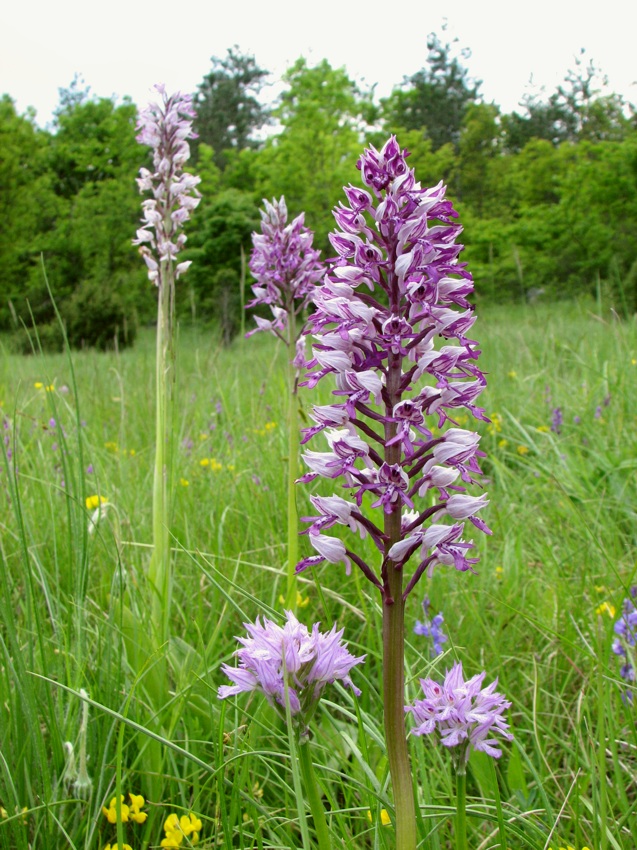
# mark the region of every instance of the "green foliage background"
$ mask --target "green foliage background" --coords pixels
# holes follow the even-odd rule
[[[241,253],[249,255],[262,199],[285,195],[291,216],[302,211],[325,257],[333,254],[327,237],[333,226],[331,211],[341,198],[343,185],[358,182],[357,159],[367,142],[379,146],[394,132],[424,186],[443,180],[465,226],[466,260],[475,277],[477,297],[497,302],[594,294],[623,316],[637,309],[635,285],[637,254],[637,127],[634,108],[615,95],[600,96],[597,70],[582,54],[560,88],[544,100],[527,97],[516,112],[504,115],[496,104],[483,102],[479,81],[472,79],[464,65],[467,53],[431,34],[422,68],[404,79],[381,103],[355,85],[344,68],[332,68],[326,59],[312,66],[302,57],[286,73],[277,103],[268,109],[259,97],[269,73],[234,46],[223,59],[213,57],[211,70],[194,93],[197,133],[190,170],[202,176],[202,202],[189,225],[188,258],[195,261],[180,290],[179,309],[183,318],[217,322],[228,341],[240,327]],[[73,346],[121,346],[133,341],[137,327],[154,318],[154,293],[131,243],[141,212],[135,177],[149,155],[135,141],[136,105],[94,98],[76,82],[62,91],[53,128],[39,129],[32,114],[19,115],[8,94],[0,102],[0,207],[4,214],[0,242],[0,329],[7,330],[37,321],[44,342],[60,343],[53,324],[54,312],[41,269],[41,257]]]

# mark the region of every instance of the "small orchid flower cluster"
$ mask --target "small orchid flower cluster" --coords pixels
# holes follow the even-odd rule
[[[305,382],[310,388],[329,375],[335,380],[338,403],[313,407],[315,426],[305,430],[304,441],[325,430],[329,451],[306,451],[303,457],[310,471],[299,480],[306,483],[318,477],[341,480],[353,492],[354,502],[338,496],[310,498],[319,515],[305,519],[312,524],[306,531],[317,554],[300,561],[297,572],[322,561],[345,562],[348,572],[353,560],[388,602],[393,598],[388,581],[389,571],[400,571],[416,551],[419,560],[403,593],[404,599],[424,573],[441,564],[471,571],[477,559],[467,555],[474,542],[464,540],[464,520],[486,533],[491,532],[477,515],[488,503],[485,495],[469,496],[464,485],[474,483],[480,474],[477,433],[458,427],[453,417],[459,408],[467,408],[476,419],[489,420],[475,402],[487,382],[476,364],[479,353],[476,342],[467,336],[476,318],[468,298],[474,290],[471,275],[457,258],[463,246],[456,242],[461,230],[442,183],[430,189],[421,188],[393,136],[380,151],[369,147],[357,163],[368,191],[351,186],[345,188],[348,204],[342,204],[333,212],[339,229],[329,237],[337,254],[323,283],[312,296],[316,309],[308,323],[315,342]],[[322,533],[336,524],[347,525],[363,537],[369,534],[382,555],[381,575],[336,538]],[[364,516],[362,505],[367,493],[372,497],[371,507],[383,509],[384,529]],[[416,497],[426,500],[427,508],[416,509]],[[436,427],[426,420],[436,415]],[[451,525],[438,521],[449,517]],[[445,344],[435,348],[437,338]]]
[[[296,346],[295,364],[300,369],[306,364],[301,338],[288,339],[285,335],[293,321],[307,305],[317,282],[322,278],[325,271],[324,265],[319,259],[320,252],[312,247],[314,233],[304,226],[303,212],[287,225],[288,212],[283,195],[280,200],[264,201],[265,210],[261,211],[261,233],[253,233],[253,250],[250,262],[250,270],[257,282],[252,288],[255,298],[247,304],[247,308],[263,305],[269,306],[274,318],[270,320],[255,316],[257,327],[245,336],[250,336],[260,331],[269,331],[281,338],[286,344]]]
[[[137,182],[141,192],[151,191],[154,197],[142,202],[144,225],[137,232],[137,239],[132,243],[141,246],[140,251],[147,265],[149,279],[159,287],[162,283],[160,271],[163,265],[174,261],[186,242],[186,235],[179,232],[201,199],[196,188],[201,179],[183,171],[183,166],[191,154],[187,139],[195,138],[192,128],[192,120],[195,116],[190,95],[178,93],[168,96],[162,84],[156,84],[155,89],[161,97],[161,103],[151,103],[139,115],[137,140],[153,149],[154,172],[142,167]],[[189,268],[190,260],[176,265],[175,274],[176,279]]]
[[[619,674],[628,682],[634,683],[636,679],[635,668],[635,647],[637,643],[637,609],[633,601],[637,596],[637,587],[632,587],[630,591],[631,598],[625,598],[623,605],[622,613],[613,626],[616,637],[612,645],[612,652],[624,660]],[[627,696],[632,700],[632,693]]]
[[[444,634],[442,627],[444,620],[443,614],[441,612],[430,619],[429,612],[432,604],[426,595],[422,603],[424,614],[424,622],[416,621],[414,628],[414,633],[431,639],[432,643],[431,651],[434,657],[443,653],[442,644],[448,641],[447,635]]]
[[[442,685],[429,678],[420,680],[425,699],[415,701],[404,709],[412,714],[417,725],[411,730],[414,735],[430,734],[437,731],[442,745],[453,748],[457,769],[461,769],[468,761],[471,749],[482,751],[495,758],[502,756],[497,741],[493,736],[497,734],[508,741],[514,738],[508,731],[509,726],[502,716],[504,711],[512,705],[501,694],[496,692],[497,679],[487,687],[481,688],[486,672],[481,673],[464,682],[462,663],[456,663],[446,675]]]
[[[358,695],[360,691],[352,682],[349,674],[352,668],[363,661],[365,656],[353,657],[342,640],[343,630],[337,630],[335,625],[328,633],[319,632],[319,624],[315,623],[310,631],[288,610],[285,624],[281,626],[264,617],[262,622],[246,623],[248,638],[237,638],[243,646],[235,653],[239,660],[239,666],[222,665],[222,669],[234,684],[221,686],[217,694],[221,699],[244,692],[257,690],[264,693],[271,705],[286,710],[286,691],[292,716],[303,730],[314,711],[326,684],[340,680]]]

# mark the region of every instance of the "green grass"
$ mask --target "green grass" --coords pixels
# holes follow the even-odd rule
[[[285,593],[286,501],[285,366],[283,352],[265,334],[223,350],[205,331],[187,329],[179,341],[173,536],[175,571],[171,643],[165,652],[171,672],[158,735],[147,696],[157,658],[144,653],[149,618],[145,572],[150,554],[154,423],[154,338],[144,332],[133,350],[109,354],[81,352],[66,356],[2,357],[0,387],[6,455],[0,466],[0,802],[9,817],[0,818],[0,846],[11,849],[101,848],[117,841],[117,831],[101,812],[119,789],[146,796],[146,823],[125,823],[122,838],[135,849],[159,846],[167,814],[197,813],[202,822],[199,847],[294,848],[302,846],[286,728],[258,696],[220,703],[216,696],[222,661],[229,661],[244,621],[283,610],[278,597]],[[493,537],[476,536],[481,558],[477,576],[440,569],[418,585],[408,604],[408,624],[416,621],[425,592],[444,615],[449,642],[446,656],[431,660],[425,638],[407,634],[408,696],[417,696],[419,676],[441,674],[457,657],[469,676],[484,669],[511,701],[510,718],[516,739],[492,770],[487,757],[472,756],[468,780],[469,847],[497,848],[503,823],[509,848],[623,848],[637,847],[636,718],[612,653],[613,620],[603,602],[619,611],[637,570],[637,338],[635,324],[597,318],[592,304],[482,309],[475,327],[490,385],[482,400],[494,422],[480,425]],[[380,612],[378,595],[358,572],[346,579],[342,566],[327,565],[301,579],[301,620],[343,625],[352,651],[368,658],[353,674],[363,693],[358,700],[340,687],[328,691],[312,726],[312,755],[335,847],[384,848],[393,844],[393,826],[381,826],[380,811],[392,811],[382,733]],[[418,790],[420,847],[435,850],[450,847],[453,839],[453,785],[447,753],[427,739],[409,739]],[[92,792],[84,798],[65,773],[69,741],[79,761],[83,687],[90,699],[86,745]],[[94,527],[84,499],[94,494],[109,500]],[[310,514],[309,486],[298,486],[299,514]],[[549,430],[555,406],[564,414],[561,434]]]

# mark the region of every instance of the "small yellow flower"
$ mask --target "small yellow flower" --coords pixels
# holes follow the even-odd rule
[[[7,810],[3,807],[0,806],[0,817],[4,819],[8,818],[8,814]]]
[[[502,439],[498,441],[498,447],[502,449],[506,448],[506,447],[508,444],[508,440],[504,439]]]
[[[38,381],[34,383],[34,388],[39,389],[43,389],[44,386],[43,383]]]
[[[605,593],[607,589],[606,588],[605,586],[601,585],[596,585],[595,587],[595,591],[598,593]]]
[[[637,360],[636,358],[632,358],[631,360],[631,364],[633,365],[637,365]],[[583,850],[588,850],[585,848],[583,848]]]
[[[259,782],[255,782],[255,783],[252,790],[253,795],[256,799],[260,799],[262,798],[264,793],[262,787],[261,789],[260,784]]]
[[[130,449],[128,453],[130,454],[128,455],[132,457],[136,455],[136,450],[134,449]]]
[[[517,372],[514,370],[510,370],[507,374],[507,376],[511,379],[513,379],[517,377]]]
[[[612,618],[614,618],[616,611],[615,606],[605,601],[596,608],[595,613],[600,616],[606,613]]]
[[[491,422],[487,426],[487,430],[489,434],[494,435],[500,432],[502,428],[502,417],[499,413],[495,412],[490,415]]]
[[[141,795],[136,795],[130,792],[129,791],[130,805],[130,819],[142,825],[146,820],[148,816],[147,812],[142,812],[141,809],[145,804],[145,798]]]
[[[301,593],[297,590],[296,599],[296,604],[297,608],[306,608],[310,601],[309,597],[303,597]],[[286,597],[282,594],[279,597],[279,602],[284,606],[286,602]]]
[[[107,503],[108,499],[100,495],[92,495],[85,498],[86,510],[94,510],[102,505]]]
[[[265,429],[266,431],[270,431],[277,427],[277,423],[272,421],[265,423]]]
[[[109,451],[110,451],[114,453],[118,453],[119,449],[117,443],[113,441],[108,441],[104,443],[104,447]]]
[[[545,425],[541,425],[536,428],[537,432],[544,433],[548,433],[550,430],[549,426]]]
[[[182,477],[181,479],[180,477],[180,485],[184,487],[188,487],[189,485],[189,481],[186,479]]]
[[[201,467],[208,467],[210,464],[210,459],[206,458],[204,458],[199,461]]]
[[[524,456],[528,454],[529,450],[528,446],[522,445],[518,445],[517,448],[517,453],[522,456]]]
[[[48,392],[52,392],[55,390],[55,386],[53,384],[45,386],[45,391]]]
[[[111,844],[107,844],[104,849],[105,850],[119,850],[119,845],[120,844],[116,843],[112,845]],[[129,844],[125,843],[122,846],[124,850],[132,850],[132,848]]]
[[[114,796],[110,801],[108,809],[102,806],[102,810],[109,823],[113,824],[117,824],[117,818],[116,799]],[[124,803],[124,795],[120,795],[120,804],[121,819],[122,823],[128,822],[130,810],[129,806]]]
[[[199,434],[199,437],[200,441],[205,441],[208,437],[209,436],[207,433],[203,433],[203,432]]]
[[[386,809],[381,809],[380,815],[381,825],[386,826],[391,823],[391,819]],[[367,812],[367,818],[371,823],[373,820],[372,814],[369,809]]]
[[[495,567],[495,573],[497,580],[501,580],[503,576],[503,566],[499,565]]]

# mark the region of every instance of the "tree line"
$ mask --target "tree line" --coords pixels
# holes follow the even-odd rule
[[[220,323],[228,339],[240,328],[242,267],[251,247],[250,233],[258,228],[260,200],[285,195],[292,216],[303,210],[324,256],[332,255],[327,236],[333,227],[331,210],[342,197],[342,186],[357,180],[356,163],[364,144],[382,145],[390,132],[412,153],[409,161],[423,185],[445,181],[465,227],[466,260],[475,277],[477,297],[499,301],[598,293],[622,314],[637,310],[637,119],[634,107],[617,94],[600,95],[598,71],[582,52],[562,84],[549,96],[525,96],[518,111],[507,114],[481,96],[481,85],[465,68],[466,54],[433,33],[422,69],[407,77],[381,102],[352,82],[345,68],[333,68],[325,59],[312,67],[301,57],[284,76],[284,91],[273,106],[265,106],[262,95],[271,75],[235,46],[222,58],[213,57],[211,70],[194,92],[197,137],[190,170],[201,176],[202,201],[189,227],[188,258],[195,261],[179,293],[181,317]],[[0,205],[4,213],[0,239],[0,330],[36,324],[44,344],[58,345],[61,333],[47,289],[50,285],[72,344],[108,346],[116,333],[120,346],[133,341],[136,328],[154,316],[154,294],[131,242],[141,211],[135,177],[146,156],[135,140],[136,105],[92,96],[77,79],[61,93],[52,129],[39,129],[31,112],[20,115],[8,94],[0,100]]]

